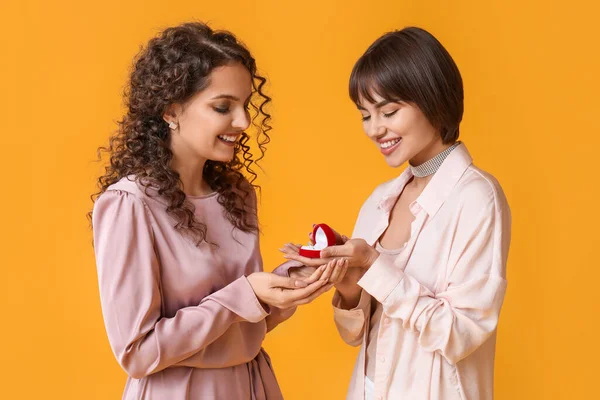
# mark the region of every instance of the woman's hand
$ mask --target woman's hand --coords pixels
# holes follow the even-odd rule
[[[293,277],[283,277],[272,273],[264,272],[257,272],[253,273],[247,277],[248,281],[259,300],[264,303],[275,307],[283,309],[309,303],[332,288],[333,284],[328,283],[326,279],[321,279],[325,268],[315,270],[313,274],[307,279],[313,283],[308,283]]]
[[[328,279],[329,283],[334,285],[341,297],[341,307],[345,309],[350,309],[355,307],[359,302],[362,289],[357,283],[362,277],[366,270],[362,268],[348,268],[347,264],[347,260],[338,259],[334,259],[327,264],[318,268],[305,266],[293,267],[289,268],[289,275],[293,278],[304,281],[309,284],[315,280],[314,275],[319,270],[324,270],[321,279]]]
[[[283,248],[278,249],[283,253],[285,258],[295,260],[301,262],[304,266],[316,268],[320,266],[328,263],[334,259],[329,259],[317,258],[317,259],[300,256],[299,252],[302,245],[290,243],[285,243]],[[339,234],[337,231],[333,230],[334,234],[336,238],[336,245],[342,245],[349,240],[347,236]],[[308,235],[311,246],[315,244],[312,231]]]
[[[353,267],[355,268],[348,268],[347,272],[342,280],[335,285],[336,290],[338,291],[341,298],[341,302],[340,307],[344,309],[351,309],[357,306],[359,302],[362,290],[358,283],[366,271],[365,269]]]
[[[320,258],[310,258],[298,255],[301,245],[298,245],[290,243],[286,243],[283,248],[279,249],[284,254],[284,258],[297,261],[301,263],[307,267],[317,268],[322,265],[326,265],[331,259],[328,260]]]
[[[314,283],[315,278],[315,273],[319,271],[323,271],[320,279],[327,280],[329,284],[335,285],[343,280],[348,268],[346,260],[338,259],[334,259],[318,268],[306,266],[292,267],[289,270],[289,275],[308,284]]]
[[[317,259],[312,259],[300,256],[298,253],[299,247],[289,244],[286,245],[284,251],[286,258],[298,261],[310,265],[330,263],[334,260],[344,260],[346,269],[343,277],[334,283],[341,297],[341,302],[340,306],[345,309],[351,309],[357,306],[359,302],[362,288],[357,284],[366,271],[375,261],[379,257],[379,253],[363,239],[348,239],[343,245],[331,246],[326,248],[321,251],[321,258]],[[309,267],[300,267],[303,268],[311,268]]]
[[[326,248],[321,251],[321,259],[342,258],[348,260],[349,267],[354,268],[359,268],[368,269],[376,261],[380,254],[378,251],[371,246],[363,239],[350,239],[342,245],[331,246]]]
[[[368,269],[375,261],[379,256],[379,252],[372,247],[363,239],[347,239],[343,245],[330,246],[321,251],[321,258],[312,258],[304,257],[299,255],[299,247],[290,243],[286,244],[283,249],[279,249],[283,252],[286,259],[294,260],[300,262],[306,266],[313,267],[317,267],[328,263],[336,258],[340,258],[348,260],[348,268],[359,268]]]
[[[307,282],[308,282],[309,277],[313,275],[317,269],[317,267],[312,267],[301,265],[303,266],[295,267],[290,267],[288,271],[290,277]]]
[[[349,239],[345,236],[337,234],[335,235],[341,238],[341,243],[335,246],[331,246],[321,251],[321,257],[316,259],[299,256],[300,245],[289,243],[285,244],[281,251],[285,254],[285,258],[297,261],[305,265],[303,266],[294,268],[290,268],[290,276],[292,276],[310,283],[307,277],[316,271],[319,266],[339,265],[337,263],[343,262],[344,270],[337,274],[329,280],[333,282],[342,299],[341,306],[346,309],[350,309],[354,307],[358,304],[362,290],[358,283],[366,271],[374,262],[379,257],[379,253],[363,239]],[[312,234],[309,234],[309,239],[313,242]],[[333,263],[338,260],[336,264]]]

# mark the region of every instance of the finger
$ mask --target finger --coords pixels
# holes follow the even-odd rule
[[[326,259],[312,258],[304,257],[297,254],[285,254],[284,257],[285,258],[290,260],[294,260],[299,262],[306,266],[315,267],[315,268],[328,263],[331,259]]]
[[[341,264],[342,260],[340,259],[336,259],[333,265],[332,271],[329,277],[328,282],[333,282],[338,274],[339,274],[339,269],[341,268]]]
[[[334,259],[327,264],[322,276],[322,279],[328,282],[336,265],[337,265],[337,260]]]
[[[330,279],[330,283],[336,284],[342,281],[346,274],[348,269],[348,263],[346,259],[345,262],[342,267],[339,271],[339,273],[335,279]]]
[[[303,280],[304,281],[313,274],[316,270],[316,268],[311,267],[307,267],[303,265],[299,266],[290,266],[288,272],[288,276]]]
[[[301,246],[295,245],[297,244],[289,243],[285,243],[283,249],[290,250],[296,253],[298,253],[300,249]]]
[[[310,285],[300,279],[295,278],[291,277],[285,277],[274,274],[272,274],[270,286],[276,288],[283,288],[292,289],[305,288]]]
[[[285,255],[289,255],[296,254],[299,252],[296,252],[292,249],[289,247],[285,246],[281,248],[278,250],[284,254]]]
[[[345,243],[350,239],[345,235],[342,235],[342,242]]]
[[[332,284],[327,284],[310,295],[305,298],[297,300],[293,303],[294,305],[295,306],[307,304],[311,302],[315,299],[319,297],[321,295],[332,289],[334,285]]]
[[[301,299],[303,299],[311,295],[316,291],[323,287],[327,282],[323,280],[318,280],[304,288],[292,290],[283,290],[282,295],[282,302],[286,304],[290,304]]]
[[[352,248],[346,244],[342,245],[331,246],[327,247],[320,252],[320,257],[325,259],[335,257],[347,257],[352,256]]]
[[[322,266],[316,269],[310,277],[303,279],[307,284],[310,284],[319,280],[321,277],[325,269],[325,265]]]
[[[287,247],[285,247],[277,249],[285,255],[290,255],[297,254],[294,251]]]
[[[346,259],[338,259],[336,263],[335,269],[333,271],[330,278],[329,277],[329,282],[330,282],[334,283],[338,281],[340,273],[342,272],[346,263]]]

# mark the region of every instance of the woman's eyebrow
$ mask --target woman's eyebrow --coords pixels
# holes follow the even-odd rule
[[[373,106],[377,109],[378,109],[388,104],[394,102],[390,100],[384,100],[374,105],[376,106]],[[357,104],[357,108],[360,110],[367,111],[365,108]]]
[[[227,99],[235,101],[239,101],[240,99],[237,97],[233,95],[227,94],[221,94],[219,95],[214,97],[210,100],[223,99]]]

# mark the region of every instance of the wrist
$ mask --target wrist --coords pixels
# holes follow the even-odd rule
[[[359,303],[362,291],[361,287],[355,284],[350,287],[341,287],[343,288],[336,287],[340,297],[340,307],[347,310],[355,308]]]
[[[378,258],[379,258],[380,254],[376,249],[372,248],[371,247],[370,253],[367,259],[367,263],[365,265],[365,269],[369,269],[375,262]]]

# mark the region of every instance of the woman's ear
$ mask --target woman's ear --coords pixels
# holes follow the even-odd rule
[[[163,116],[164,121],[168,124],[170,129],[173,130],[177,129],[179,126],[179,119],[182,110],[180,104],[171,104],[167,109]]]

